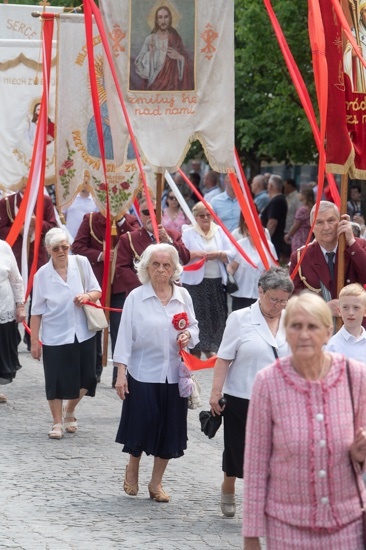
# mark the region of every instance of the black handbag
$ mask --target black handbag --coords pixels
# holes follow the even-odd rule
[[[227,281],[225,287],[226,285],[226,290],[228,294],[231,294],[239,290],[239,288],[237,283],[235,280],[234,276],[228,272],[227,273]]]
[[[199,414],[199,418],[201,425],[201,431],[210,439],[214,437],[222,422],[222,416],[220,415],[213,416],[210,411],[201,411]]]
[[[364,547],[366,550],[366,511],[364,505],[360,488],[358,482],[358,474],[355,468],[354,462],[350,456],[351,464],[357,490],[358,497],[360,502],[363,532]],[[352,406],[353,422],[355,428],[355,407],[352,386],[352,382],[349,365],[348,361],[346,361],[346,368],[348,384]]]

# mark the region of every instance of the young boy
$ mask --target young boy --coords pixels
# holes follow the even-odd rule
[[[325,349],[329,351],[343,354],[348,358],[355,359],[366,364],[366,332],[362,324],[364,316],[366,316],[366,292],[360,284],[356,283],[345,286],[341,291],[339,295],[339,310],[344,324],[341,328],[329,341]]]

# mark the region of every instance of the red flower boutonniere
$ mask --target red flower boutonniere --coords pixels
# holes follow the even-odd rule
[[[188,317],[186,313],[182,311],[182,313],[175,314],[172,319],[172,323],[175,329],[178,330],[182,331],[188,327],[189,323]]]

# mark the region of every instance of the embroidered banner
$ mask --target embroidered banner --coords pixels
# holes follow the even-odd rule
[[[233,0],[195,0],[159,2],[155,0],[101,0],[100,5],[115,61],[119,82],[127,107],[132,126],[142,154],[154,168],[163,167],[172,170],[182,162],[192,140],[199,139],[203,146],[212,168],[223,173],[234,164],[234,25]],[[116,159],[123,160],[128,143],[128,134],[113,81],[106,69],[106,85]]]
[[[56,192],[58,207],[63,208],[70,203],[77,192],[85,169],[89,170],[91,183],[96,203],[101,212],[105,213],[106,192],[107,186],[104,178],[91,99],[84,20],[83,16],[62,14],[58,20],[58,69],[57,122],[58,127],[56,160],[57,170]],[[97,76],[98,94],[102,121],[111,215],[117,218],[129,208],[142,184],[137,165],[132,155],[127,155],[127,160],[123,158],[118,166],[114,159],[115,151],[111,130],[111,117],[108,111],[104,81],[104,61],[100,35],[94,34],[95,71]]]
[[[340,174],[348,173],[351,178],[366,179],[366,158],[364,152],[364,146],[366,138],[366,72],[360,61],[355,54],[353,49],[343,30],[340,20],[330,0],[319,0],[326,43],[326,56],[328,67],[328,104],[326,137],[327,171]],[[355,0],[351,2],[341,2],[344,15],[352,31],[362,55],[366,60],[366,0]]]

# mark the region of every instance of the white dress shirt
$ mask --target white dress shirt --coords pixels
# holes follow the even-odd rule
[[[289,348],[285,336],[285,331],[283,325],[284,312],[282,312],[279,327],[275,338],[259,308],[259,300],[250,307],[235,311],[229,315],[221,344],[217,356],[222,359],[232,361],[223,388],[223,392],[239,398],[250,399],[254,380],[257,372],[274,362],[275,356],[272,347],[276,348],[278,356],[282,357],[289,354]]]
[[[79,193],[75,198],[71,205],[67,208],[64,212],[66,219],[66,226],[71,235],[74,240],[76,235],[83,220],[84,215],[93,212],[97,212],[99,211],[97,207],[91,194],[89,194],[86,198]]]
[[[73,301],[76,295],[81,293],[101,290],[87,258],[83,256],[78,256],[83,268],[85,279],[85,290],[84,290],[75,256],[69,255],[68,262],[67,282],[63,280],[53,267],[52,259],[38,270],[34,277],[32,308],[31,315],[42,315],[42,333],[41,340],[46,345],[60,345],[73,343],[76,335],[78,341],[82,342],[93,337],[96,333],[88,330],[86,317],[82,307],[77,307]]]
[[[361,325],[361,335],[357,338],[350,334],[343,325],[340,330],[331,338],[325,348],[328,351],[343,354],[348,359],[354,359],[366,364],[366,330]]]
[[[19,271],[15,257],[11,248],[7,242],[0,240],[0,316],[0,324],[4,324],[15,320],[16,314],[16,303],[24,303],[24,294],[23,281]]]
[[[186,312],[189,321],[187,328],[191,335],[189,347],[193,348],[198,342],[198,323],[195,317],[191,298],[186,289],[173,285],[173,296],[165,308],[156,295],[150,282],[135,289],[127,296],[123,309],[113,359],[114,363],[121,363],[127,366],[129,372],[133,378],[140,382],[153,383],[178,383],[178,370],[181,363],[177,338],[181,331],[174,329],[172,319],[175,314]]]

